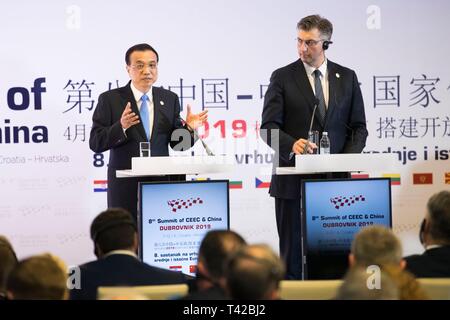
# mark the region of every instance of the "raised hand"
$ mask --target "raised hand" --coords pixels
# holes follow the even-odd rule
[[[123,129],[125,129],[125,130],[132,126],[137,124],[140,122],[139,117],[138,115],[137,115],[133,112],[132,111],[130,102],[128,102],[122,114],[120,121],[121,124]]]
[[[189,127],[194,130],[200,127],[207,121],[208,117],[207,112],[208,114],[208,110],[203,111],[197,114],[193,114],[191,111],[191,107],[188,103],[187,107],[187,111],[186,122]]]

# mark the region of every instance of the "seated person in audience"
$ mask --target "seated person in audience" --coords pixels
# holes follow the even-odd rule
[[[196,276],[190,288],[189,294],[182,299],[189,300],[220,300],[228,298],[225,291],[225,280],[226,262],[233,254],[246,244],[244,239],[240,235],[233,231],[221,230],[213,230],[206,234],[200,246],[198,260]]]
[[[6,281],[9,274],[16,265],[18,261],[14,250],[12,246],[6,237],[0,235],[0,300],[6,300]]]
[[[275,300],[280,298],[279,285],[285,274],[285,267],[280,259],[268,245],[250,245],[244,247],[231,257],[227,269],[227,289],[231,298],[239,300]]]
[[[123,209],[115,208],[110,208],[97,216],[92,223],[90,233],[94,246],[94,252],[98,259],[80,266],[80,288],[74,288],[70,290],[70,299],[96,299],[98,286],[133,286],[178,284],[187,282],[187,277],[181,273],[171,271],[154,267],[140,261],[137,256],[138,240],[137,228],[134,220],[129,212]]]
[[[407,263],[406,268],[417,277],[431,278],[434,277],[450,277],[450,191],[441,191],[430,198],[427,205],[427,212],[422,224],[420,232],[420,239],[426,250],[423,254],[404,257]]]
[[[34,256],[21,261],[14,268],[9,275],[7,282],[7,298],[13,300],[65,300],[68,298],[67,277],[67,269],[63,267],[60,259],[48,254]]]
[[[353,241],[349,258],[349,262],[350,268],[355,267],[367,268],[370,266],[377,266],[389,275],[396,283],[399,290],[399,300],[423,299],[427,299],[427,296],[413,275],[404,270],[406,264],[402,257],[402,247],[400,241],[391,230],[381,226],[371,226],[362,229],[356,235]]]
[[[340,300],[399,300],[399,291],[397,285],[391,277],[384,271],[380,271],[379,279],[373,281],[368,278],[373,276],[373,274],[367,272],[366,268],[356,266],[349,269],[344,278],[342,284],[339,288],[335,299]]]

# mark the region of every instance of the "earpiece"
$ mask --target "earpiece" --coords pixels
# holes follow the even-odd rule
[[[326,40],[325,42],[324,40],[322,46],[323,50],[327,50],[329,47],[329,45],[333,43],[334,42],[330,41]]]

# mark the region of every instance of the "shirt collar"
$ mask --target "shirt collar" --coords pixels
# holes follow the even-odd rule
[[[137,258],[137,255],[133,252],[129,250],[112,250],[103,256],[103,258],[113,255],[119,255],[117,254],[124,255],[128,255]]]
[[[144,94],[148,95],[149,101],[152,101],[152,87],[150,87],[149,91],[146,93],[142,92],[139,90],[134,86],[133,82],[131,82],[130,85],[132,92],[136,102],[139,102]]]
[[[428,247],[427,245],[425,249],[428,250],[434,249],[437,248],[442,247],[442,245],[429,245]]]
[[[313,73],[316,69],[315,67],[311,66],[306,63],[303,62],[303,64],[305,68],[307,75],[310,76],[314,77],[314,75]],[[317,68],[321,72],[322,76],[325,76],[327,71],[327,61],[326,57],[324,61],[322,64],[319,68]]]

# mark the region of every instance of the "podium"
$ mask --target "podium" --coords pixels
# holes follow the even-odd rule
[[[396,160],[396,154],[328,154],[326,155],[315,154],[311,155],[295,155],[295,167],[280,167],[276,168],[276,175],[309,174],[315,174],[333,172],[350,172],[373,171],[386,171],[393,170]]]
[[[328,205],[332,196],[324,201],[323,196],[317,196],[309,197],[309,206],[306,205],[306,195],[305,183],[311,184],[311,182],[303,182],[301,186],[301,193],[302,201],[300,202],[301,226],[301,246],[303,254],[302,261],[302,275],[303,279],[314,280],[320,280],[340,278],[348,267],[348,253],[341,251],[320,252],[317,248],[311,249],[307,239],[313,234],[311,230],[316,230],[314,236],[318,243],[327,243],[330,232],[326,235],[322,235],[317,228],[317,222],[328,209],[321,210]],[[312,155],[295,155],[295,167],[277,167],[275,171],[276,175],[299,175],[322,174],[340,172],[388,172],[395,169],[395,164],[397,160],[397,154],[329,154],[325,155],[316,154]],[[357,181],[353,179],[318,179],[313,181],[322,181],[322,183],[335,183],[340,180],[347,185],[347,181]],[[336,234],[348,234],[348,230],[339,230]],[[320,194],[327,194],[327,190],[319,189]],[[338,187],[336,194],[341,196],[342,190]],[[338,235],[332,240],[337,242],[341,240]],[[314,203],[315,210],[310,210],[311,203]],[[383,179],[368,179],[371,181]],[[329,217],[325,213],[326,220]],[[363,183],[360,179],[358,183]],[[315,213],[311,217],[311,212]],[[340,219],[340,216],[335,219]]]
[[[234,160],[232,157],[224,155],[220,155],[216,156],[173,156],[151,157],[132,157],[132,168],[125,170],[116,170],[116,177],[119,178],[139,177],[152,176],[178,175],[182,174],[189,175],[223,173],[233,171],[234,164]]]
[[[192,261],[185,261],[181,259],[198,252],[198,245],[207,231],[217,229],[229,229],[229,193],[228,180],[184,181],[186,175],[227,173],[234,170],[234,157],[220,155],[218,156],[174,156],[152,157],[133,157],[131,163],[131,169],[116,171],[116,178],[140,180],[137,191],[137,224],[140,237],[138,251],[140,259],[149,264],[162,268],[179,271],[193,276]],[[171,175],[175,176],[174,180],[169,179]],[[191,245],[185,245],[189,241]]]

